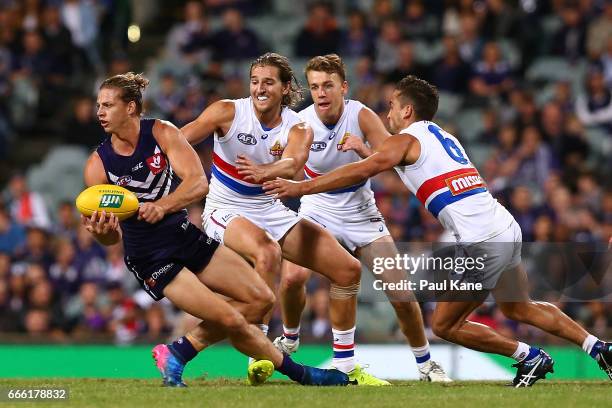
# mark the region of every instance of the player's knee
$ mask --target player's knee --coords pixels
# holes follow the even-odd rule
[[[239,313],[232,310],[232,312],[226,314],[220,319],[220,323],[224,329],[228,334],[235,334],[245,330],[248,324],[245,318]]]
[[[434,319],[432,323],[432,330],[435,335],[445,340],[452,340],[453,335],[454,327],[451,323],[443,321],[440,319]]]
[[[257,251],[255,261],[258,267],[262,268],[267,271],[279,269],[280,265],[282,256],[282,252],[279,244],[271,239],[267,239],[265,242],[260,245]]]
[[[504,303],[499,305],[502,312],[505,317],[511,320],[520,320],[523,315],[524,317],[527,312],[526,309],[527,304],[522,303]]]
[[[361,275],[361,265],[359,261],[352,257],[348,257],[350,258],[346,264],[343,268],[338,270],[334,277],[333,283],[339,286],[351,286],[357,284],[359,284]]]
[[[271,289],[266,286],[257,292],[253,298],[252,307],[254,317],[251,323],[260,323],[267,313],[273,308],[275,301],[275,296]]]
[[[291,292],[301,290],[305,287],[306,283],[309,278],[310,274],[308,270],[304,268],[293,268],[284,272],[281,278],[281,292]]]

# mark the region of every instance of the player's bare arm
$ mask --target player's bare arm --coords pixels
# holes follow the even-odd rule
[[[238,173],[244,176],[246,181],[257,183],[262,183],[279,177],[293,179],[303,168],[308,158],[309,151],[313,138],[313,134],[312,130],[308,124],[302,122],[293,126],[288,135],[288,141],[280,160],[266,164],[258,164],[254,163],[248,158],[240,155],[236,161]]]
[[[93,212],[90,217],[81,216],[81,222],[100,244],[108,246],[113,245],[121,241],[122,235],[118,218],[112,212],[108,213],[102,211],[101,213]],[[85,166],[84,173],[84,180],[87,187],[95,185],[108,183],[102,161],[97,152],[93,152],[90,156]]]
[[[330,191],[358,184],[383,171],[391,169],[395,166],[412,164],[417,160],[420,154],[420,145],[416,138],[407,134],[401,134],[387,138],[378,152],[363,160],[342,166],[322,176],[299,182],[282,179],[277,179],[264,183],[263,187],[267,194],[274,195],[279,198],[300,196]]]
[[[386,138],[391,136],[378,116],[370,109],[365,107],[360,110],[358,117],[359,125],[367,144],[359,137],[352,135],[347,138],[342,147],[342,151],[354,150],[361,158],[366,158],[372,155],[376,149],[380,147]]]
[[[195,151],[181,134],[178,128],[166,121],[156,120],[153,130],[153,135],[166,155],[175,173],[182,181],[175,191],[154,202],[143,203],[140,207],[138,217],[150,223],[159,222],[166,214],[178,211],[190,204],[202,199],[208,193],[208,183],[198,156]]]
[[[370,148],[370,153],[367,157],[382,146],[385,140],[391,136],[379,116],[368,107],[365,107],[360,110],[358,117],[359,126]]]
[[[212,134],[216,132],[221,135],[225,135],[229,130],[235,115],[235,107],[233,102],[229,100],[221,100],[212,104],[208,107],[193,121],[182,127],[181,131],[183,135],[192,146],[203,141]]]

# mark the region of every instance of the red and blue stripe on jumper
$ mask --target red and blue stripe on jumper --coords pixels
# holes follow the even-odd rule
[[[229,163],[223,160],[220,156],[213,152],[213,164],[211,168],[212,175],[224,185],[239,194],[252,196],[264,194],[264,192],[260,184],[251,183],[244,181],[244,176],[240,175],[236,167]]]
[[[436,217],[448,205],[459,201],[470,196],[488,191],[478,172],[474,167],[469,167],[456,170],[439,175],[424,182],[417,191],[416,195],[420,202]]]
[[[367,181],[344,188],[325,192],[327,194],[340,194],[344,193],[355,192],[366,184]],[[312,170],[306,166],[304,166],[305,175],[309,179],[315,178],[321,176],[322,174],[317,173]]]

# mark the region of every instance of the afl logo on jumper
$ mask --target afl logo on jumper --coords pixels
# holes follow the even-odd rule
[[[165,157],[160,153],[157,153],[152,156],[146,159],[146,162],[148,167],[153,174],[156,175],[161,172],[165,169],[167,165]]]
[[[237,136],[238,140],[242,143],[246,145],[254,145],[258,144],[256,139],[253,135],[246,133],[239,133]]]
[[[319,141],[321,142],[313,142],[311,145],[311,146],[310,150],[314,152],[318,152],[322,151],[327,147],[327,143],[325,142]]]

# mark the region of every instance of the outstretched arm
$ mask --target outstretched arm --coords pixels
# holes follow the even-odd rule
[[[260,183],[280,177],[293,179],[298,172],[303,169],[308,157],[313,138],[313,133],[311,127],[303,122],[293,126],[289,132],[287,144],[280,160],[266,164],[258,164],[254,163],[248,158],[240,155],[236,161],[239,174],[244,175],[247,182]]]
[[[200,114],[198,118],[182,127],[181,131],[184,136],[191,145],[198,144],[215,132],[219,132],[223,136],[230,129],[235,113],[235,107],[234,102],[227,100],[220,100],[210,105]]]
[[[166,155],[174,172],[182,181],[175,191],[156,201],[142,204],[139,209],[139,217],[150,223],[155,223],[161,220],[165,214],[176,212],[190,204],[203,198],[208,193],[208,183],[198,156],[182,135],[178,128],[169,122],[157,120],[153,128],[153,135]]]
[[[288,197],[294,197],[330,191],[354,185],[364,181],[370,177],[381,172],[392,168],[397,165],[413,163],[418,157],[417,150],[420,155],[420,147],[417,139],[410,135],[401,134],[387,138],[378,151],[366,159],[342,166],[324,175],[309,180],[298,182],[281,179],[276,179],[263,184],[267,194],[274,195],[279,198]]]

